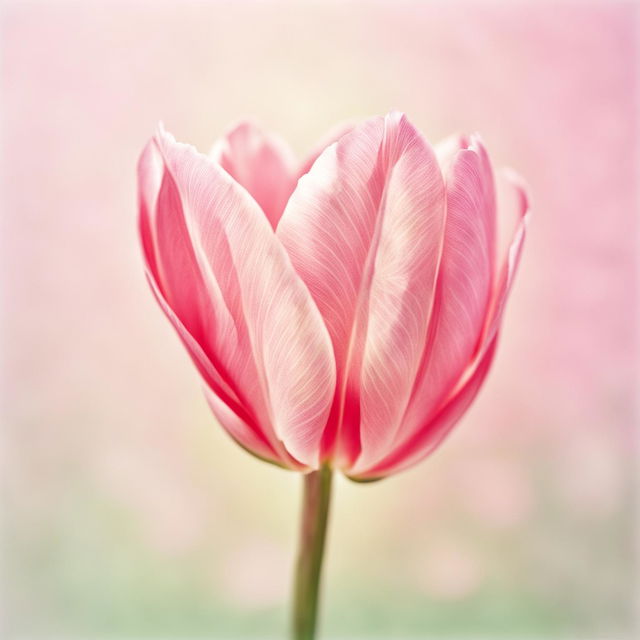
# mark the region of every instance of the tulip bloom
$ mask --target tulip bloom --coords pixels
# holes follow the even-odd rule
[[[468,407],[486,375],[494,353],[501,315],[522,245],[527,199],[518,183],[502,172],[496,181],[487,153],[478,136],[452,138],[434,150],[402,114],[393,113],[356,126],[298,166],[286,146],[250,124],[242,124],[222,138],[207,158],[160,130],[144,150],[139,165],[140,229],[148,277],[158,301],[178,333],[204,379],[208,400],[218,421],[240,445],[264,459],[301,471],[318,469],[325,461],[357,480],[382,477],[414,465],[436,447]],[[497,218],[502,217],[510,235],[499,239]]]
[[[209,404],[218,421],[240,445],[260,458],[303,472],[334,468],[357,480],[377,479],[408,468],[432,452],[468,408],[486,376],[495,351],[500,321],[522,246],[527,200],[519,181],[506,171],[494,174],[487,152],[477,135],[453,137],[434,149],[402,114],[391,113],[340,132],[299,165],[284,144],[249,124],[239,125],[218,142],[207,157],[160,130],[147,145],[138,164],[140,229],[148,278],[159,304],[174,326],[202,376]]]

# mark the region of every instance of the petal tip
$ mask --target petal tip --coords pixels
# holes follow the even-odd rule
[[[404,112],[396,109],[391,109],[387,114],[385,118],[388,121],[398,124],[404,121],[409,120]]]
[[[156,126],[154,137],[155,140],[159,142],[163,140],[168,140],[175,143],[175,137],[166,129],[163,121],[159,120]]]

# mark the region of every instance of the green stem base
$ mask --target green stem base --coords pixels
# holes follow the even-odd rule
[[[328,466],[323,466],[320,470],[304,475],[304,485],[300,539],[295,572],[293,603],[292,640],[313,640],[315,637],[319,595],[319,589],[331,494],[332,472]]]

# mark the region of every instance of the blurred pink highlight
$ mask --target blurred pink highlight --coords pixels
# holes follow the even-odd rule
[[[432,545],[430,552],[423,557],[419,558],[416,567],[416,578],[421,587],[433,598],[444,601],[458,600],[468,596],[477,590],[483,579],[482,571],[478,563],[477,555],[473,554],[460,540],[436,540]]]
[[[286,601],[290,587],[289,582],[292,569],[289,551],[267,540],[254,540],[248,541],[225,554],[223,569],[223,590],[226,600],[232,605],[242,609],[252,610],[271,607]]]
[[[495,529],[507,529],[524,524],[532,515],[534,498],[531,483],[521,466],[514,461],[479,457],[465,463],[459,471],[459,475],[452,477],[451,482],[459,489],[458,498],[462,504],[484,524]]]

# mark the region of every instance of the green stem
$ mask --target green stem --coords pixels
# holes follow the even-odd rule
[[[313,640],[315,636],[320,579],[331,495],[332,471],[328,466],[323,466],[320,470],[304,475],[304,486],[301,527],[298,553],[295,574],[293,601],[293,617],[292,640]]]

